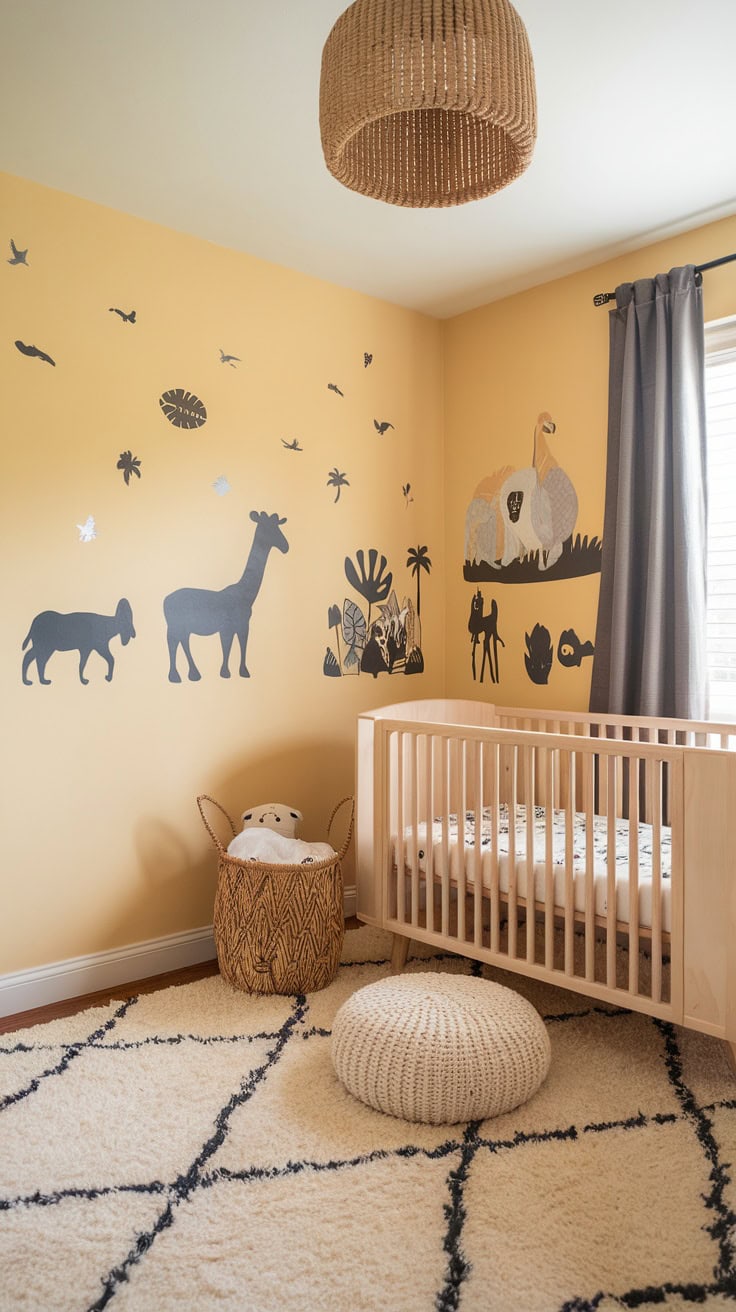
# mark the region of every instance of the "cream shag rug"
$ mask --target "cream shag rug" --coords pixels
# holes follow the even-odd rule
[[[338,1006],[356,989],[388,974],[389,936],[364,928],[346,934],[344,963],[331,987],[303,998],[253,997],[235,991],[217,977],[95,1009],[0,1039],[0,1309],[57,1312],[237,1309],[241,1312],[594,1312],[620,1308],[726,1307],[736,1300],[736,1087],[718,1041],[497,971],[482,972],[528,996],[546,1021],[553,1051],[549,1077],[530,1102],[500,1118],[451,1127],[415,1125],[383,1115],[354,1100],[337,1081],[330,1059],[330,1029]],[[407,969],[480,972],[471,961],[422,953]]]

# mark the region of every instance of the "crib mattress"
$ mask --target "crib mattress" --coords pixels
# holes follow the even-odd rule
[[[480,850],[476,847],[475,812],[465,814],[462,839],[457,814],[447,817],[447,858],[442,818],[435,818],[431,827],[431,869],[436,879],[441,879],[447,861],[451,880],[457,881],[463,867],[467,886],[474,887],[479,866],[483,892],[491,892],[493,818],[489,807],[482,811]],[[638,919],[640,927],[652,928],[652,903],[653,830],[650,824],[638,823]],[[604,816],[592,816],[592,835],[595,915],[605,918],[608,907],[608,819]],[[630,822],[619,819],[615,823],[616,841],[615,880],[616,893],[615,920],[628,924],[630,888],[629,869]],[[586,907],[586,861],[588,816],[580,812],[573,814],[572,847],[574,910],[583,913]],[[555,907],[561,911],[565,906],[567,812],[555,809],[552,813],[552,867]],[[546,901],[546,876],[547,808],[536,807],[534,818],[533,867],[533,899],[538,902]],[[411,875],[416,867],[423,876],[427,875],[430,835],[424,821],[414,831],[411,827],[404,829],[403,860],[405,875]],[[660,828],[661,923],[664,933],[671,930],[671,829],[663,824]],[[520,805],[515,808],[514,851],[518,897],[527,899],[527,807]],[[509,893],[511,866],[508,806],[499,807],[498,828],[499,889],[504,896]],[[397,837],[392,838],[392,862],[395,871],[400,859]]]

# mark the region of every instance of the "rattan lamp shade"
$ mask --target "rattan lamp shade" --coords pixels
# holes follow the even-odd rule
[[[337,20],[323,49],[320,90],[320,128],[327,169],[346,187],[379,200],[408,207],[443,207],[482,198],[506,186],[523,172],[531,161],[536,135],[536,96],[533,63],[525,26],[508,0],[357,0]]]

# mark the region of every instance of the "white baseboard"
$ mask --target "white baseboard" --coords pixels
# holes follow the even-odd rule
[[[83,956],[0,976],[0,1017],[14,1015],[60,1001],[85,995],[186,967],[216,958],[212,925],[107,951]],[[357,902],[355,885],[344,889],[345,918],[354,916]]]
[[[43,966],[0,976],[0,1016],[12,1015],[63,1000],[80,996],[161,974],[215,958],[216,954],[211,925],[107,951],[48,964]]]

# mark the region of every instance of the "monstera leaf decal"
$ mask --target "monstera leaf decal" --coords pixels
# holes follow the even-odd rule
[[[345,658],[345,666],[347,669],[359,661],[359,653],[365,646],[367,628],[365,618],[359,606],[349,599],[345,599],[343,611],[342,626],[343,638],[349,649]]]
[[[385,601],[390,592],[392,583],[392,572],[385,573],[387,566],[386,557],[382,555],[378,562],[378,550],[370,549],[368,555],[368,567],[366,571],[364,551],[359,550],[355,553],[358,570],[348,556],[345,560],[345,573],[349,582],[368,603],[368,613],[367,626],[370,630],[371,605]]]

